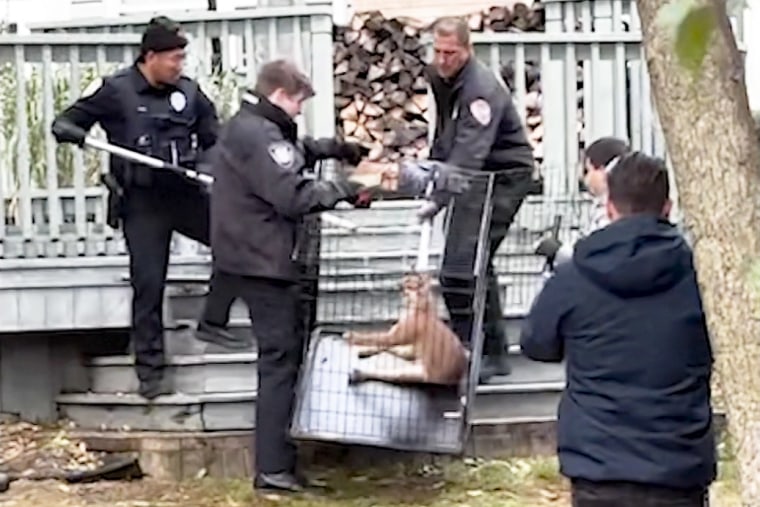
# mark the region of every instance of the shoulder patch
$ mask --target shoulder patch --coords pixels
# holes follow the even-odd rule
[[[95,94],[97,91],[101,89],[104,83],[103,79],[101,77],[97,77],[92,81],[90,82],[82,92],[80,98],[86,98]]]
[[[286,141],[277,141],[271,143],[268,147],[268,152],[271,158],[280,166],[285,169],[291,169],[294,163],[295,158],[294,153],[294,148],[292,144]]]
[[[492,114],[490,106],[486,100],[482,99],[476,99],[470,103],[469,109],[471,114],[475,118],[477,122],[486,127],[491,121]]]

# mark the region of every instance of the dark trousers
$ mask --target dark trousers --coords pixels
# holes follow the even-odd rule
[[[473,329],[476,274],[474,273],[480,227],[483,214],[483,198],[466,194],[456,199],[450,211],[450,219],[440,276],[443,297],[451,320],[451,327],[464,343],[470,343]],[[518,189],[511,195],[496,195],[491,222],[487,235],[487,240],[484,246],[487,252],[485,263],[486,289],[484,319],[483,323],[485,332],[483,347],[483,355],[497,355],[506,354],[506,345],[502,330],[503,311],[498,281],[493,264],[493,258],[507,234],[510,227],[524,200],[525,194],[522,189]],[[484,190],[480,189],[479,194],[484,195]]]
[[[204,308],[201,318],[201,322],[210,325],[222,328],[226,326],[229,321],[229,316],[232,304],[236,298],[234,286],[230,286],[230,281],[227,277],[219,276],[215,270],[213,270],[210,278],[209,287],[209,291],[206,297]]]
[[[706,489],[683,490],[623,482],[595,482],[579,480],[572,480],[572,507],[709,507],[709,495]]]
[[[299,325],[297,321],[300,288],[298,284],[262,278],[248,277],[229,274],[215,270],[209,300],[213,300],[215,290],[222,289],[234,297],[241,297],[248,307],[253,333],[258,341],[258,358],[257,362],[258,390],[256,405],[256,437],[254,462],[259,473],[294,472],[296,463],[296,447],[289,435],[289,431],[294,404],[297,379],[303,356],[304,334],[297,331]]]
[[[198,186],[178,179],[170,184],[164,183],[149,187],[134,186],[127,189],[122,215],[122,225],[130,258],[129,263],[130,278],[133,291],[132,306],[131,340],[134,348],[136,373],[141,382],[154,381],[162,378],[165,364],[162,312],[165,282],[169,258],[172,233],[176,231],[205,245],[209,245],[209,195]]]
[[[301,333],[310,333],[314,328],[316,321],[316,303],[320,268],[319,263],[321,234],[321,230],[318,216],[306,216],[303,220],[298,232],[299,238],[298,264],[300,289],[299,298],[300,304],[297,323],[297,331]],[[217,327],[225,327],[229,320],[230,309],[237,296],[234,295],[234,282],[224,275],[218,276],[214,270],[211,276],[209,293],[206,298],[203,312],[201,318],[202,323]]]

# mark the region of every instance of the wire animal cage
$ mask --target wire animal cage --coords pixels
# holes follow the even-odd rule
[[[336,228],[310,216],[299,240],[302,269],[303,332],[311,332],[298,385],[291,433],[293,438],[375,446],[402,450],[460,454],[466,445],[481,356],[487,282],[489,233],[498,178],[494,173],[471,174],[469,189],[450,199],[445,212],[438,213],[434,220],[420,222],[415,211],[426,201],[418,200],[406,207],[378,202],[369,209],[352,209],[343,215],[359,227],[354,230]]]

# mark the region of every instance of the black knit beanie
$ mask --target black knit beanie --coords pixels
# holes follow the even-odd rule
[[[164,16],[161,16],[151,19],[143,34],[141,44],[141,53],[144,54],[149,51],[160,52],[184,48],[188,42],[187,38],[182,34],[180,25],[172,20]]]

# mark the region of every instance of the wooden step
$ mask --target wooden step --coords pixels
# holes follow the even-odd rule
[[[178,393],[192,395],[215,393],[227,393],[245,391],[255,391],[257,387],[257,379],[256,368],[257,354],[253,352],[242,353],[231,352],[218,354],[180,355],[168,357],[168,375],[172,378],[174,387]],[[89,372],[91,384],[90,391],[99,394],[123,394],[136,393],[139,383],[135,373],[133,356],[108,356],[92,358],[86,365]]]
[[[131,430],[186,431],[248,430],[254,427],[255,388],[243,391],[187,394],[179,394],[158,397],[151,404],[136,394],[90,393],[62,394],[57,399],[59,410],[63,416],[73,421],[79,428],[99,430],[117,430],[127,428]],[[557,403],[564,387],[564,365],[535,363],[523,357],[512,357],[513,374],[497,384],[479,386],[473,409],[475,421],[516,421],[543,420],[556,414]],[[100,368],[125,368],[126,360],[107,359],[102,361]],[[246,356],[249,365],[256,366],[252,357]],[[182,368],[193,368],[189,360]],[[247,376],[242,367],[237,373]],[[217,362],[212,368],[219,368],[222,362]],[[233,382],[245,383],[243,377]],[[245,364],[239,356],[237,364]],[[125,373],[120,378],[128,378]]]

